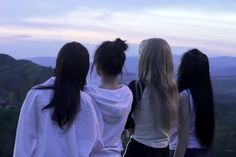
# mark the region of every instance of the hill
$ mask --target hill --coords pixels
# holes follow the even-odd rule
[[[39,65],[50,67],[55,67],[56,62],[56,58],[52,57],[37,57],[33,58],[26,59],[29,60]]]
[[[51,68],[46,67],[38,65],[30,61],[26,60],[17,60],[12,57],[5,54],[0,54],[0,106],[10,105],[11,106],[16,106],[21,104],[26,94],[26,93],[33,85],[38,84],[44,81],[50,77],[53,73],[53,69]]]

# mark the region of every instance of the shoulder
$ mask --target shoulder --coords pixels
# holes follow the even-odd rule
[[[81,106],[84,108],[90,109],[93,108],[93,107],[95,103],[95,102],[91,97],[90,95],[83,91],[82,92],[81,90],[80,95]]]
[[[95,118],[96,119],[99,121],[101,118],[101,112],[96,102],[90,95],[83,91],[81,91],[80,96],[81,96],[80,101],[80,112],[82,111],[83,113],[83,111],[87,113],[89,112],[89,114],[92,114]]]
[[[183,95],[188,96],[188,90],[184,90],[180,92],[180,95]]]
[[[84,90],[84,94],[88,93],[87,94],[88,96],[91,95],[95,95],[97,92],[97,88],[99,87],[92,85],[87,85],[85,86],[83,92]]]
[[[188,94],[186,90],[185,90],[181,92],[180,91],[179,98],[181,101],[187,101],[188,99]]]
[[[190,99],[191,95],[188,90],[182,90],[184,91],[180,92],[179,97],[179,102],[183,104],[187,104],[189,106],[190,101],[191,97]]]
[[[80,93],[81,98],[80,99],[80,103],[81,107],[80,110],[80,114],[78,115],[85,115],[85,116],[87,119],[89,115],[90,116],[89,121],[90,124],[92,120],[93,121],[94,121],[100,130],[100,131],[103,130],[103,125],[105,124],[103,124],[101,111],[100,111],[98,106],[97,105],[97,104],[91,96],[86,93],[86,92],[82,91]]]
[[[136,81],[138,80],[131,80],[133,81],[129,82],[128,86],[134,86]]]
[[[82,98],[86,100],[88,100],[92,98],[84,91],[80,91],[80,94],[81,98]]]
[[[128,86],[131,90],[135,88],[135,86],[136,80],[131,81],[128,85]]]
[[[137,80],[134,80],[130,82],[128,86],[133,95],[135,95],[136,90],[136,86],[135,88]]]
[[[188,114],[190,110],[190,108],[188,94],[186,90],[185,90],[181,92],[179,96],[179,112],[183,114]]]
[[[97,110],[97,105],[95,101],[86,93],[82,91],[80,93],[80,111],[79,115],[84,114],[88,115],[87,116],[91,115],[90,116],[94,118],[92,119],[96,119],[98,118],[97,116],[99,112],[98,108]]]
[[[35,110],[37,105],[36,105],[38,97],[38,95],[37,91],[36,91],[32,89],[30,90],[29,90],[25,98],[21,108],[21,112],[28,113],[33,112],[31,111]]]
[[[30,97],[38,95],[37,89],[36,91],[34,88],[34,87],[30,89],[27,93],[26,97]]]
[[[179,97],[179,101],[180,105],[183,104],[188,104],[189,102],[189,100],[187,90],[183,90],[185,91],[180,92]]]
[[[126,85],[124,84],[119,85],[122,87],[118,90],[120,94],[126,96],[128,98],[133,99],[133,93],[131,89]]]
[[[42,102],[42,104],[47,103],[49,103],[50,102],[52,97],[54,93],[54,90],[52,88],[54,84],[55,78],[56,77],[51,77],[51,78],[44,82],[44,83],[37,85],[36,85],[33,87],[31,89],[28,93],[31,97],[33,96],[35,97],[35,101]]]
[[[130,88],[128,84],[128,86],[124,84],[122,84],[121,87],[126,91],[129,93],[133,93],[132,92]]]

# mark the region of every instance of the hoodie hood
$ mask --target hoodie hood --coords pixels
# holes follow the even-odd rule
[[[130,112],[132,100],[133,100],[133,96],[132,93],[129,88],[125,85],[120,85],[120,87],[119,89],[111,90],[99,88],[98,86],[86,86],[85,88],[85,92],[86,92],[95,100],[98,105],[99,108],[103,115],[103,119],[108,123],[114,123],[121,120],[125,113]]]
[[[130,111],[133,98],[132,92],[130,90],[126,85],[120,85],[120,89],[111,90],[99,88],[98,86],[86,86],[85,88],[85,92],[91,96],[95,101],[97,104],[98,108],[101,112],[104,123],[103,137],[103,141],[105,146],[104,151],[104,155],[101,156],[120,156],[121,150],[123,149],[122,145],[121,138],[120,138],[126,122]]]

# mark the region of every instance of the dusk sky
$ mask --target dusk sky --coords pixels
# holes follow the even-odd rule
[[[125,0],[83,0],[42,0],[38,1],[26,0],[0,0],[0,53],[6,53],[18,58],[27,58],[39,56],[55,56],[62,45],[67,42],[72,41],[77,41],[86,45],[91,52],[97,47],[95,46],[105,40],[112,40],[118,37],[126,40],[131,46],[129,55],[137,55],[137,45],[144,39],[154,37],[160,37],[166,39],[173,48],[173,53],[180,54],[187,49],[195,47],[198,48],[210,56],[236,56],[236,0],[217,0],[211,1],[201,0],[195,1],[185,0],[181,1],[171,0],[151,0],[145,1],[135,0],[131,1]]]

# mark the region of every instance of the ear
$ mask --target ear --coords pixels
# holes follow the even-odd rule
[[[101,77],[102,72],[101,71],[100,67],[97,65],[95,65],[97,75]]]

